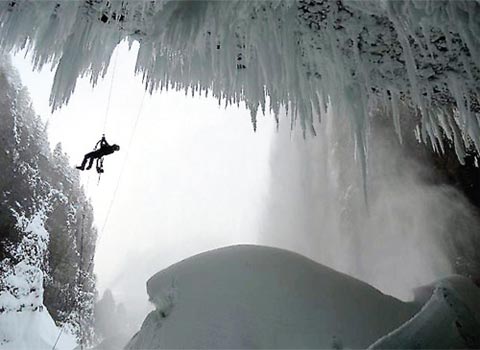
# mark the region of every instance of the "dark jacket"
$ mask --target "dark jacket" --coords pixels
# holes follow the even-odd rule
[[[111,154],[115,152],[114,146],[108,145],[102,147],[96,151],[103,156]]]
[[[111,154],[115,152],[115,145],[109,145],[104,137],[102,137],[102,139],[97,143],[96,147],[98,147],[100,144],[100,148],[97,149],[93,152],[92,153],[95,157],[99,158],[104,156],[107,155]]]

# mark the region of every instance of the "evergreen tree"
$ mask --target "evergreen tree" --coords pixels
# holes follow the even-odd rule
[[[77,171],[70,166],[68,157],[59,143],[51,152],[48,141],[47,128],[39,116],[35,114],[27,91],[21,84],[18,76],[7,57],[0,55],[0,168],[0,245],[0,311],[11,312],[29,310],[35,312],[45,305],[58,325],[69,323],[76,332],[78,340],[87,345],[94,339],[93,310],[96,292],[93,271],[93,260],[97,235],[93,222],[93,210],[81,187]]]

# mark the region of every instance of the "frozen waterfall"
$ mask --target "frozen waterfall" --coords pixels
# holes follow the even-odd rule
[[[445,138],[454,143],[457,156],[461,161],[470,148],[480,149],[479,105],[478,101],[479,77],[480,3],[476,1],[438,1],[434,0],[394,1],[351,0],[335,1],[316,0],[282,1],[160,1],[139,2],[97,0],[70,2],[17,0],[0,3],[0,47],[5,50],[26,48],[32,52],[35,68],[49,63],[57,70],[51,94],[52,109],[56,109],[69,100],[79,76],[89,75],[93,84],[106,72],[114,49],[121,40],[140,42],[136,72],[143,75],[147,89],[182,89],[186,92],[212,94],[222,103],[233,104],[244,100],[251,111],[254,127],[258,109],[271,109],[277,117],[282,106],[289,109],[292,124],[299,122],[304,130],[313,130],[313,115],[324,113],[329,100],[336,114],[350,118],[359,160],[365,165],[370,112],[381,105],[391,110],[398,137],[402,135],[399,106],[404,103],[418,116],[417,137],[441,152]]]

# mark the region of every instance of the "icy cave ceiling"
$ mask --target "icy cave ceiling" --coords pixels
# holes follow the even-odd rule
[[[251,111],[254,126],[258,109],[271,109],[277,117],[282,107],[287,107],[293,121],[299,121],[303,130],[312,130],[328,104],[339,115],[349,116],[358,148],[363,152],[370,113],[378,107],[386,109],[392,115],[397,133],[401,135],[399,104],[407,104],[419,119],[418,138],[440,150],[445,139],[452,141],[460,161],[468,149],[480,150],[479,80],[480,2],[427,0],[413,1],[340,0],[258,1],[107,1],[101,0],[53,1],[13,0],[0,2],[0,47],[6,51],[27,48],[33,55],[33,63],[38,69],[50,63],[57,69],[50,99],[53,109],[67,103],[79,76],[89,75],[93,84],[106,73],[115,47],[123,40],[140,43],[135,73],[142,73],[147,89],[189,89],[193,92],[211,94],[226,104],[245,102]]]

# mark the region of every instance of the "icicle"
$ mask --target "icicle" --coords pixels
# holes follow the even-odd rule
[[[480,6],[478,2],[460,0],[447,2],[425,1],[364,1],[343,0],[343,12],[337,2],[328,2],[328,11],[321,2],[302,10],[295,1],[211,1],[189,3],[169,1],[139,2],[111,2],[110,7],[104,2],[54,2],[17,0],[13,10],[8,2],[0,2],[0,48],[5,51],[14,51],[24,47],[31,51],[35,68],[50,64],[57,69],[50,99],[53,110],[69,100],[79,76],[89,76],[93,85],[107,73],[114,48],[125,38],[130,46],[135,40],[140,44],[134,73],[141,74],[147,90],[191,90],[191,94],[204,92],[226,106],[243,102],[251,109],[254,124],[258,108],[274,111],[276,121],[283,105],[289,112],[291,127],[298,122],[304,130],[314,130],[314,113],[321,119],[325,112],[325,103],[330,100],[336,104],[348,104],[346,88],[357,86],[362,113],[351,117],[352,128],[357,128],[358,147],[368,148],[360,139],[368,134],[370,108],[379,106],[387,91],[391,91],[391,102],[383,101],[383,107],[391,109],[394,129],[402,143],[399,103],[419,109],[422,116],[420,139],[439,149],[443,147],[440,140],[446,135],[455,141],[458,157],[470,141],[480,150],[480,120],[473,110],[475,94],[479,89],[479,67],[480,25],[475,16]],[[443,95],[456,101],[462,121],[452,129],[449,106],[442,105]],[[434,106],[443,112],[431,112]]]
[[[390,90],[391,94],[391,103],[393,122],[395,131],[398,137],[401,144],[403,143],[401,129],[400,122],[399,101],[398,95],[397,91],[393,90]]]

